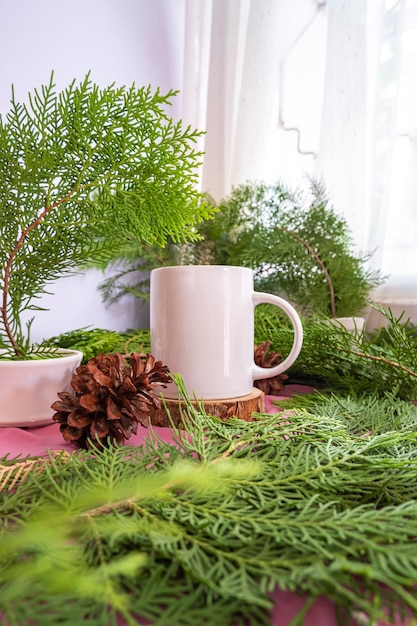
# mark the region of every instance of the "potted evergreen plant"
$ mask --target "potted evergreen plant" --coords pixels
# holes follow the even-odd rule
[[[49,83],[29,94],[27,103],[17,102],[12,89],[11,108],[0,124],[0,425],[38,425],[50,420],[52,413],[50,406],[59,390],[67,389],[72,373],[83,355],[42,348],[31,343],[29,323],[22,323],[22,312],[38,309],[36,302],[56,278],[76,272],[93,261],[110,259],[128,242],[148,242],[162,247],[169,237],[175,241],[196,239],[195,223],[212,215],[213,209],[205,203],[195,184],[201,155],[195,147],[199,132],[173,122],[165,111],[176,92],[170,91],[165,95],[147,88],[109,86],[102,89],[91,82],[89,74],[78,85],[75,81],[60,93],[56,93],[52,74]],[[34,371],[41,373],[38,381]]]
[[[352,235],[345,219],[331,206],[323,182],[311,179],[308,188],[289,189],[280,181],[270,184],[248,182],[234,189],[230,195],[219,204],[219,211],[212,222],[203,223],[201,230],[205,242],[195,244],[196,249],[213,256],[214,262],[248,266],[254,269],[257,289],[282,295],[292,301],[304,317],[325,318],[343,318],[361,315],[368,301],[371,290],[382,281],[380,274],[367,268],[366,263],[370,256],[359,256],[354,252]]]

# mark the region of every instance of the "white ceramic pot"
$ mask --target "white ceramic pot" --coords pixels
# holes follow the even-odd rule
[[[80,365],[83,355],[80,351],[62,349],[60,357],[46,358],[37,360],[13,361],[0,360],[0,427],[36,427],[51,424],[54,412],[50,405],[58,399],[57,393],[63,391],[71,391],[71,378],[76,368]]]
[[[332,318],[331,321],[335,326],[343,327],[352,334],[359,335],[363,332],[365,324],[365,319],[362,317],[358,317],[352,316],[354,317],[340,317]]]

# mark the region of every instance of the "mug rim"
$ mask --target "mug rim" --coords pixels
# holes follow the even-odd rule
[[[253,274],[253,270],[250,268],[241,266],[227,265],[217,264],[219,265],[211,264],[188,264],[184,265],[174,265],[158,267],[151,270],[151,274],[157,272],[163,271],[184,270],[199,270],[204,269],[204,271],[210,271],[217,270],[221,269],[229,271],[244,271]]]

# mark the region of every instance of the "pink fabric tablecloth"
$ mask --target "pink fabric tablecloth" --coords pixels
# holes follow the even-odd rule
[[[36,428],[6,428],[0,429],[0,458],[8,455],[9,459],[17,457],[36,456],[42,456],[47,455],[49,451],[66,450],[70,452],[74,451],[74,447],[64,441],[60,433],[58,424],[54,423],[50,425]],[[304,605],[304,600],[293,593],[276,590],[273,595],[275,605],[271,615],[271,623],[275,626],[287,626]],[[306,614],[305,621],[306,626],[337,626],[333,604],[326,598],[320,596]],[[305,393],[311,391],[311,387],[296,385],[288,385],[280,394],[280,398],[286,398],[295,393]],[[140,445],[145,441],[149,431],[143,427],[139,427],[137,434],[132,436],[128,441],[128,445]],[[278,412],[279,408],[272,402],[278,400],[278,397],[265,396],[266,411],[270,413]],[[155,432],[160,436],[163,441],[171,442],[170,429],[162,427],[154,427]],[[388,623],[380,622],[377,626],[388,626]],[[406,626],[401,622],[397,621],[395,626]],[[354,621],[350,626],[355,626]]]
[[[51,425],[34,428],[4,428],[0,429],[0,458],[8,454],[10,458],[30,456],[43,456],[47,454],[47,451],[64,450],[70,452],[74,451],[74,446],[65,442],[62,437],[59,430],[59,425],[55,423],[51,423]],[[127,444],[135,446],[142,444],[145,440],[149,432],[146,428],[139,426],[137,435],[132,435]],[[293,386],[289,385],[281,395],[282,398],[288,397],[293,393],[305,393],[311,391],[311,387],[296,385]],[[166,442],[171,441],[169,429],[164,427],[154,427],[155,432]],[[266,396],[265,402],[267,412],[276,412],[280,409],[273,402],[277,397]]]

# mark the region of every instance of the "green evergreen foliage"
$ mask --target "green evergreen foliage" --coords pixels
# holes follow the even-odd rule
[[[90,626],[109,626],[120,615],[129,626],[139,618],[160,626],[268,625],[272,602],[269,595],[276,585],[303,595],[307,607],[322,594],[334,601],[341,624],[349,624],[352,616],[359,615],[370,623],[394,618],[395,614],[417,618],[417,565],[415,545],[417,530],[417,406],[386,394],[384,399],[325,398],[313,408],[290,410],[249,423],[233,419],[223,423],[187,403],[185,431],[173,431],[173,444],[164,443],[151,431],[144,446],[76,452],[43,459],[2,460],[2,489],[0,495],[0,612],[4,625],[31,626],[88,622]],[[16,467],[32,464],[22,480],[16,480]]]
[[[46,348],[53,347],[57,347],[73,349],[81,351],[83,354],[82,364],[101,353],[114,353],[129,354],[133,352],[142,353],[150,353],[150,334],[149,329],[132,329],[122,332],[97,328],[92,329],[86,328],[76,329],[48,339],[43,342],[42,346]]]
[[[383,281],[379,273],[366,268],[369,256],[359,256],[354,253],[352,236],[346,220],[331,206],[323,183],[311,180],[308,188],[289,189],[281,181],[271,184],[248,182],[235,188],[230,195],[221,201],[213,220],[203,221],[197,228],[203,240],[179,246],[172,241],[161,254],[152,246],[126,246],[121,257],[129,263],[129,272],[148,271],[157,266],[188,263],[236,265],[250,267],[254,270],[256,290],[279,294],[295,303],[304,316],[327,317],[340,317],[358,315],[363,311],[372,289]],[[105,299],[113,300],[128,292],[146,298],[148,294],[147,276],[142,273],[139,283],[131,285],[122,280],[127,271],[122,270],[103,284],[102,289]]]
[[[0,119],[0,286],[3,294],[0,306],[0,348],[23,358],[31,351],[29,330],[22,328],[21,313],[27,310],[37,310],[36,301],[56,278],[73,273],[90,262],[107,263],[129,242],[164,246],[168,240],[177,242],[198,237],[194,225],[214,212],[196,189],[197,172],[201,157],[196,145],[200,133],[173,121],[165,112],[176,92],[171,91],[164,95],[147,88],[109,86],[101,89],[87,77],[79,84],[73,83],[61,93],[56,93],[52,75],[49,84],[30,94],[27,103],[17,102],[13,93],[10,109],[4,120]]]
[[[387,324],[371,336],[364,333],[353,335],[340,326],[334,326],[325,321],[304,320],[304,338],[302,350],[296,361],[287,372],[289,379],[286,383],[306,383],[318,388],[336,392],[340,395],[375,395],[383,397],[387,391],[395,391],[399,399],[412,400],[417,399],[417,335],[415,327],[401,317],[397,318],[388,310],[373,304],[385,318]],[[132,351],[150,352],[150,329],[132,329],[123,333],[101,329],[80,329],[46,340],[44,346],[58,346],[81,350],[84,355],[84,362],[102,352],[115,352],[128,353]],[[286,356],[291,350],[293,339],[293,331],[287,320],[275,306],[263,304],[255,308],[255,343],[270,342],[272,350]]]
[[[214,262],[235,265],[243,265],[254,269],[256,289],[281,295],[296,304],[304,316],[350,316],[360,314],[365,306],[371,289],[381,281],[379,275],[364,268],[367,257],[361,258],[353,253],[353,240],[347,223],[330,204],[324,185],[311,179],[309,188],[291,190],[279,181],[271,185],[249,182],[234,189],[230,196],[219,204],[219,212],[212,223],[203,224],[201,230],[213,244],[212,250]]]
[[[170,265],[182,265],[184,258],[182,252],[188,248],[188,244],[176,244],[170,238],[164,248],[146,243],[134,243],[126,244],[120,251],[115,260],[109,264],[92,264],[102,270],[107,268],[113,273],[99,285],[103,300],[110,303],[114,303],[120,300],[124,295],[128,294],[145,301],[149,301],[149,291],[150,285],[149,272],[155,268]],[[190,243],[191,248],[195,247]]]
[[[290,382],[306,383],[317,387],[335,391],[339,394],[375,394],[382,396],[388,391],[396,390],[397,396],[405,400],[415,400],[417,396],[417,335],[413,326],[401,316],[397,319],[390,311],[376,305],[372,305],[385,317],[387,325],[371,337],[364,333],[352,334],[342,327],[333,325],[326,320],[318,321],[304,321],[304,335],[302,351],[296,361],[287,372]],[[270,341],[272,349],[285,355],[289,353],[293,340],[293,330],[287,325],[283,324],[281,317],[275,311],[276,307],[268,307],[264,305],[255,308],[255,342]]]

